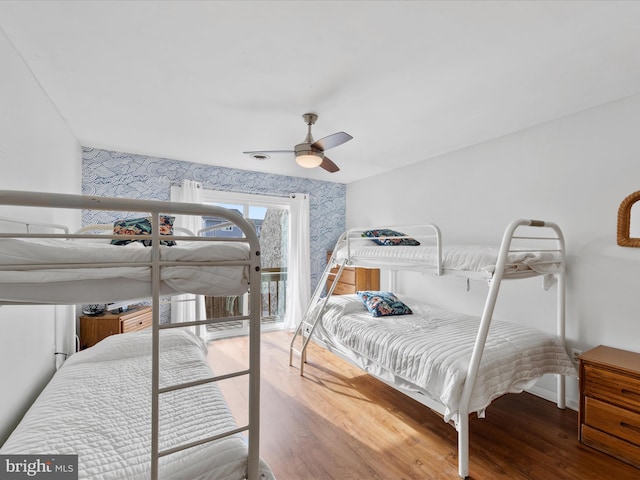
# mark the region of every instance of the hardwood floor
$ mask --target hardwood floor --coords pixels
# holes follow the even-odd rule
[[[278,480],[431,480],[457,478],[457,438],[455,429],[426,407],[387,386],[328,352],[312,344],[303,378],[297,368],[288,366],[289,333],[269,332],[262,335],[261,432],[261,456],[271,467]],[[640,470],[579,443],[577,437],[577,411],[557,409],[554,404],[529,394],[505,395],[490,406],[485,419],[472,418],[470,424],[470,478],[475,480],[512,479],[558,480],[563,479],[623,480],[640,479]],[[239,337],[210,343],[209,360],[216,374],[247,363],[237,361],[247,354],[247,338]],[[221,385],[239,423],[246,422],[245,400],[246,389],[238,380]]]

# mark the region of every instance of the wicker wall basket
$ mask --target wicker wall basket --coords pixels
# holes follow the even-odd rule
[[[640,200],[640,190],[631,194],[624,199],[620,205],[618,212],[617,229],[617,243],[619,246],[630,247],[640,247],[640,238],[630,238],[631,209],[634,203]]]

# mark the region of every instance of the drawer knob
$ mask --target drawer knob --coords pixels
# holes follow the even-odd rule
[[[621,391],[622,395],[633,397],[640,399],[640,393],[623,388],[619,391]]]

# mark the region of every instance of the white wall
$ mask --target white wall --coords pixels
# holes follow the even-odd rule
[[[512,219],[530,218],[554,221],[562,227],[567,242],[568,264],[567,331],[568,347],[586,349],[601,344],[640,352],[640,296],[637,292],[640,269],[640,249],[617,247],[616,242],[617,211],[621,201],[629,194],[640,189],[640,96],[635,96],[400,169],[392,173],[349,184],[347,188],[347,226],[433,222],[440,224],[446,242],[499,242],[504,229]],[[543,328],[553,330],[553,309],[555,294],[540,290],[536,279],[506,284],[501,292],[495,318],[508,318],[534,325],[540,317],[551,317],[551,325]],[[415,296],[426,295],[435,303],[465,311],[480,312],[486,288],[483,284],[474,285],[469,293],[465,292],[466,282],[455,279],[434,279],[415,274],[404,274],[398,288]],[[577,395],[575,384],[570,386],[570,399],[574,406]],[[517,308],[529,298],[533,299],[525,309]],[[638,210],[632,209],[632,228],[636,226],[635,215]]]
[[[28,190],[67,193],[81,193],[81,147],[62,118],[4,34],[0,29],[0,63],[2,67],[0,78],[0,163],[2,170],[0,189]],[[66,338],[65,331],[55,331],[56,319],[59,326],[64,326],[66,310],[60,307],[42,306],[1,306],[0,311],[0,363],[0,445],[4,442],[9,433],[54,371],[55,361],[53,354],[57,337]],[[0,208],[0,215],[26,217],[30,219],[69,225],[74,228],[80,225],[80,213],[71,211],[52,213],[42,209],[6,208]],[[69,344],[58,344],[58,349],[70,348]]]

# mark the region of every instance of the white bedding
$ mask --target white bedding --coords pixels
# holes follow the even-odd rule
[[[423,303],[402,299],[413,309],[414,315],[379,317],[372,317],[356,295],[336,295],[329,298],[327,309],[316,329],[317,337],[329,348],[349,358],[366,371],[400,387],[425,394],[442,404],[446,422],[458,413],[459,403],[479,323],[479,318],[443,311]],[[552,373],[576,376],[576,371],[565,350],[555,338],[537,330],[519,325],[494,320],[491,325],[480,368],[472,394],[470,412],[482,411],[494,399],[506,393],[519,392],[531,387],[540,375]]]
[[[437,269],[437,250],[435,246],[384,246],[376,245],[369,241],[358,240],[350,248],[350,259],[353,264],[360,266],[373,266],[379,268],[387,267],[396,269],[409,267]],[[450,245],[442,249],[443,270],[447,273],[463,274],[473,278],[489,278],[493,275],[497,262],[499,248],[482,246],[456,245]],[[558,273],[563,267],[563,258],[559,252],[551,251],[523,251],[509,253],[505,273],[506,277],[522,277]],[[336,260],[341,261],[347,258],[347,249],[345,245],[336,252]]]
[[[0,265],[16,265],[60,264],[60,268],[0,270],[0,301],[23,302],[34,302],[46,304],[103,303],[143,298],[151,295],[151,268],[146,266],[133,266],[137,262],[150,262],[152,249],[136,242],[121,247],[107,243],[78,240],[36,239],[0,239]],[[161,295],[169,295],[185,293],[219,295],[238,295],[247,291],[249,271],[247,266],[180,266],[161,267]],[[160,246],[160,261],[180,261],[187,262],[210,261],[247,261],[249,257],[248,244],[241,242],[179,242],[177,246]],[[65,268],[63,263],[81,267],[85,263],[108,263],[119,262],[126,266],[103,268]]]
[[[0,450],[1,454],[77,454],[79,458],[79,478],[104,479],[147,480],[150,476],[151,390],[151,339],[149,330],[107,337],[100,343],[69,358],[58,371]],[[161,395],[160,405],[160,450],[236,428],[236,424],[216,383]],[[246,476],[247,447],[242,435],[229,437],[160,458],[160,479],[187,480],[194,479],[241,480]],[[212,376],[206,360],[206,348],[200,340],[187,332],[171,330],[161,332],[160,386]],[[266,465],[262,462],[260,478],[266,480],[274,478]]]

